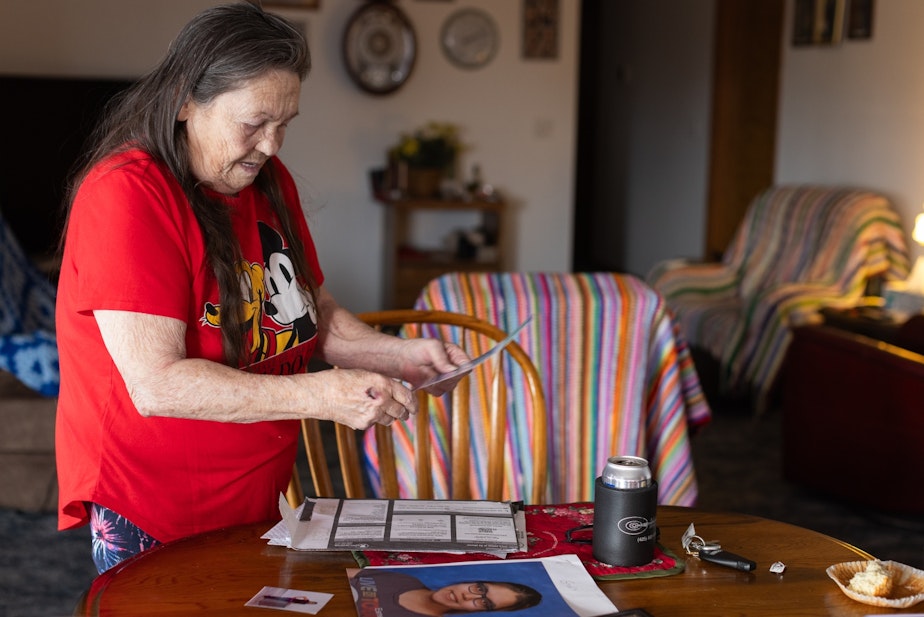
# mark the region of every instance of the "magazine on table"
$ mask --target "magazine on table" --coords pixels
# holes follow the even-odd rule
[[[429,565],[383,566],[350,569],[346,570],[359,616],[396,617],[487,611],[501,611],[514,617],[596,617],[614,614],[617,609],[595,583],[578,558],[573,555],[559,555],[553,557],[504,561],[479,561]]]

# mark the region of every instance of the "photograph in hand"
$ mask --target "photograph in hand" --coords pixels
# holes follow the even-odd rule
[[[529,316],[506,337],[486,352],[466,363],[451,371],[437,375],[413,389],[413,391],[425,389],[437,384],[464,376],[471,372],[474,368],[498,354],[511,342],[512,342],[531,320],[533,316]]]

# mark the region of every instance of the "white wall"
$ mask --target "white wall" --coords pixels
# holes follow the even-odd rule
[[[349,16],[360,4],[354,0],[321,0],[321,10],[279,10],[281,14],[305,22],[315,65],[303,89],[299,119],[290,126],[281,156],[299,180],[329,286],[342,303],[356,311],[380,308],[383,218],[381,207],[369,198],[368,169],[382,165],[385,151],[401,133],[431,120],[456,122],[470,147],[460,168],[467,171],[474,161],[481,165],[485,180],[497,186],[513,207],[510,269],[563,271],[570,268],[579,18],[579,0],[561,0],[559,58],[552,61],[525,61],[520,54],[522,0],[462,0],[450,2],[398,1],[417,31],[419,54],[413,75],[403,88],[389,97],[366,96],[350,82],[340,60],[340,37]],[[136,77],[152,68],[181,26],[197,12],[218,2],[202,0],[3,0],[0,4],[0,72],[12,74]],[[456,68],[441,54],[438,31],[449,14],[464,7],[480,7],[492,15],[500,28],[501,48],[491,64],[474,72]]]
[[[789,0],[782,63],[781,95],[776,166],[776,182],[814,182],[852,185],[879,190],[891,197],[902,215],[909,235],[924,198],[924,68],[921,63],[924,52],[924,39],[920,32],[924,19],[924,3],[919,0],[885,0],[874,3],[873,35],[870,40],[845,40],[835,47],[794,47],[790,44],[793,1]],[[914,244],[911,254],[921,254],[921,247]]]

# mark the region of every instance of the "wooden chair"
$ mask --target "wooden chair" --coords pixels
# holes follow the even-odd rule
[[[433,278],[421,292],[414,309],[455,311],[468,314],[510,330],[530,315],[531,321],[516,340],[535,362],[545,392],[548,423],[548,493],[540,503],[552,504],[592,501],[595,481],[612,455],[637,455],[647,459],[658,482],[660,504],[695,506],[698,491],[694,472],[690,434],[712,417],[687,348],[676,329],[663,298],[637,277],[613,272],[579,273],[541,272],[454,272]],[[512,405],[518,408],[526,407],[515,390]],[[523,433],[515,434],[523,445]]]
[[[417,392],[419,411],[412,420],[389,427],[378,425],[374,429],[382,497],[433,499],[435,495],[433,477],[434,445],[431,435],[448,433],[447,441],[451,483],[449,499],[472,499],[473,450],[480,450],[486,455],[487,487],[484,499],[499,500],[519,491],[529,503],[540,503],[547,484],[547,423],[545,398],[537,369],[520,345],[513,340],[500,355],[478,366],[458,384],[451,394],[438,399],[421,390]],[[392,310],[360,314],[359,318],[378,329],[400,327],[403,336],[420,336],[424,324],[431,324],[443,339],[461,343],[471,357],[476,357],[507,336],[504,331],[487,322],[464,314],[438,311]],[[518,454],[509,451],[508,388],[519,386],[531,400],[529,417],[523,419],[530,429],[531,469],[522,479],[522,485],[514,490],[509,486],[510,468]],[[349,498],[364,498],[367,493],[363,480],[359,440],[355,430],[336,423],[334,429],[345,496]],[[319,496],[335,496],[323,442],[320,420],[306,419],[302,423],[304,441],[315,494]],[[416,493],[401,496],[393,430],[403,424],[413,436],[416,483]],[[301,503],[303,496],[296,469],[286,497],[294,507]],[[508,384],[502,363],[512,361],[517,365],[525,384]],[[484,417],[485,443],[472,448],[470,428]],[[449,426],[441,426],[440,414],[432,412],[437,406],[450,411]],[[486,402],[487,409],[471,409],[472,389],[479,393],[473,398]]]

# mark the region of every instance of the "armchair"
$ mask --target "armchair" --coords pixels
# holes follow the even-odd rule
[[[817,321],[817,310],[824,306],[849,307],[859,299],[872,277],[894,280],[906,278],[910,266],[905,235],[897,213],[885,196],[857,189],[801,185],[771,187],[754,199],[720,263],[696,264],[676,260],[657,264],[646,279],[662,294],[679,321],[681,331],[692,347],[700,349],[718,361],[720,394],[753,394],[759,409],[766,403],[789,344],[790,326]]]

